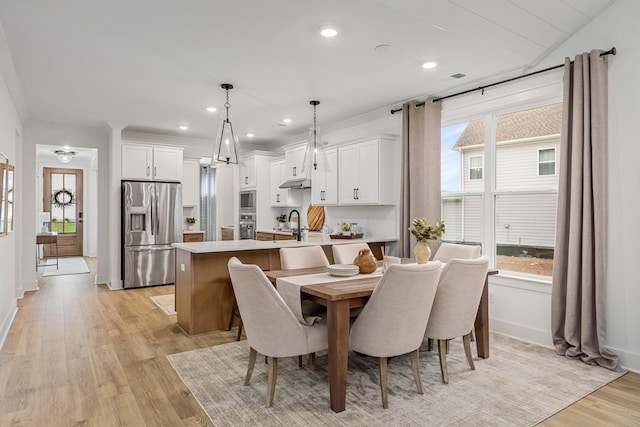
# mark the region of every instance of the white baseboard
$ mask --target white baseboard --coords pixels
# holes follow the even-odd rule
[[[107,284],[110,290],[120,290],[124,289],[122,280],[116,280],[112,281],[102,282]]]
[[[490,329],[491,331],[540,345],[549,348],[553,348],[553,342],[550,331],[536,329],[526,326],[491,318],[490,319]]]
[[[10,328],[12,324],[18,310],[17,306],[14,305],[11,310],[7,314],[3,322],[0,329],[0,350],[2,349]]]
[[[39,290],[37,279],[33,281],[27,282],[23,282],[22,286],[22,290],[23,294],[28,291],[34,291]]]
[[[22,299],[24,296],[24,289],[20,288],[15,290],[15,298],[18,299]]]
[[[623,369],[626,369],[635,372],[640,373],[640,354],[625,350],[609,346],[605,346],[608,348],[619,356],[620,363]]]

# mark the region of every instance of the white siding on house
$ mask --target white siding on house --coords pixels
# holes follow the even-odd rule
[[[480,192],[484,191],[484,178],[486,174],[484,170],[484,146],[477,147],[479,148],[466,149],[462,151],[461,155],[463,167],[463,178],[462,191],[469,192]],[[470,158],[476,156],[483,156],[483,179],[470,180]]]
[[[482,200],[484,198],[480,195],[444,198],[442,206],[442,217],[445,224],[445,233],[441,239],[445,241],[478,243],[483,241],[482,233],[483,229]]]
[[[555,239],[557,195],[553,193],[543,194],[509,195],[504,194],[496,196],[495,207],[495,215],[496,219],[495,230],[497,244],[532,246],[554,247]]]
[[[557,139],[551,141],[508,145],[498,145],[496,152],[496,188],[498,191],[503,190],[525,190],[558,189],[558,174],[550,175],[538,176],[538,150],[543,149],[552,148],[556,148],[556,163],[559,158],[559,140]]]

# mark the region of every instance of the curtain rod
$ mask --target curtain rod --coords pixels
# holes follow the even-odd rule
[[[564,67],[564,64],[557,65],[547,68],[526,74],[507,79],[497,82],[471,89],[459,92],[449,95],[437,98],[432,99],[432,102],[435,102],[458,96],[477,91],[482,91],[482,95],[484,93],[484,89],[521,79],[523,78],[532,76],[559,68]],[[616,55],[616,49],[617,48],[613,47],[609,50],[601,53],[600,56],[612,55]],[[402,108],[390,110],[391,114],[402,111]],[[426,103],[424,102],[417,103],[416,107],[422,106]],[[571,61],[572,64],[575,61]]]

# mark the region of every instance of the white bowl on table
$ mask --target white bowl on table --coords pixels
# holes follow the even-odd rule
[[[359,274],[359,267],[355,265],[351,264],[334,264],[327,267],[327,270],[330,275],[335,276],[345,277],[354,276]]]

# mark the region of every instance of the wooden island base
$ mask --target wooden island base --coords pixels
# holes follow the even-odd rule
[[[189,335],[195,335],[220,330],[226,330],[229,326],[229,322],[234,304],[234,295],[227,267],[228,259],[236,257],[244,263],[255,264],[264,270],[281,270],[279,248],[261,249],[237,251],[193,252],[176,247],[176,269],[175,300],[178,325]],[[381,242],[368,242],[373,253],[378,259],[382,258],[381,247],[385,244]],[[321,245],[330,262],[333,263],[333,258],[331,245]]]

